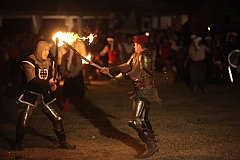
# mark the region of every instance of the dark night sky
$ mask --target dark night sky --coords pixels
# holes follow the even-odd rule
[[[223,6],[223,8],[230,8],[227,6],[231,6],[240,11],[240,5],[239,0],[33,0],[0,0],[0,14],[4,15],[5,14],[28,13],[43,14],[44,12],[48,14],[77,14],[81,15],[86,14],[90,15],[91,14],[97,14],[101,13],[102,14],[112,12],[121,13],[125,12],[129,12],[133,7],[137,12],[142,12],[146,14],[184,14],[192,12],[196,12],[205,2],[215,4],[213,5]],[[217,8],[213,8],[214,11]]]
[[[167,0],[169,1],[161,0],[40,0],[36,1],[28,0],[1,0],[0,4],[0,10],[5,11],[9,11],[13,12],[17,11],[26,12],[40,12],[45,11],[58,13],[65,12],[77,12],[82,13],[95,12],[93,13],[102,12],[107,12],[112,11],[121,12],[125,12],[134,8],[140,11],[150,12],[156,12],[160,13],[165,12],[175,12],[179,11],[183,12],[184,10],[189,11],[193,11],[197,9],[200,5],[206,1],[204,0]]]
[[[210,9],[213,14],[231,14],[240,15],[240,5],[239,0],[33,0],[0,0],[0,15],[4,17],[4,16],[27,15],[34,15],[32,14],[41,15],[62,15],[97,16],[102,15],[109,16],[109,13],[115,12],[116,14],[123,15],[129,15],[133,8],[138,15],[139,13],[139,17],[144,16],[168,15],[173,14],[186,14],[198,12],[201,7],[206,3],[210,4]],[[204,12],[205,15],[209,13]]]

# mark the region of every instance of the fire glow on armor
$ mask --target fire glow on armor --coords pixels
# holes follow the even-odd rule
[[[52,39],[55,43],[57,37],[59,41],[58,45],[59,47],[64,45],[63,41],[69,43],[67,44],[73,45],[74,42],[78,40],[82,40],[84,41],[88,39],[89,44],[91,44],[96,36],[95,36],[91,33],[90,32],[89,36],[85,37],[81,37],[77,34],[73,32],[64,32],[58,31],[60,32],[55,33],[52,38]],[[90,60],[91,59],[91,55],[89,52],[87,56],[85,56],[85,57]],[[83,59],[82,58],[82,63],[84,64],[88,64],[88,62],[87,62]]]

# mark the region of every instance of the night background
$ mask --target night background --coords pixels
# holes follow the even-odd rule
[[[58,31],[71,31],[76,32],[82,36],[91,33],[97,34],[96,42],[86,48],[93,55],[99,53],[106,44],[107,36],[113,36],[117,42],[122,42],[121,37],[149,33],[150,49],[155,55],[155,83],[162,101],[161,106],[153,102],[149,116],[156,134],[160,150],[146,160],[240,160],[240,97],[240,70],[234,69],[234,81],[230,82],[228,55],[233,50],[237,50],[235,59],[239,65],[240,43],[239,39],[240,29],[240,5],[239,0],[33,0],[0,0],[0,160],[24,159],[29,160],[135,160],[137,154],[144,151],[145,147],[136,133],[127,124],[131,111],[131,103],[126,93],[133,89],[131,81],[122,81],[118,84],[113,84],[107,76],[102,74],[98,77],[93,66],[90,70],[88,65],[83,66],[93,72],[84,74],[86,90],[84,108],[76,96],[72,96],[68,112],[61,112],[68,142],[77,146],[76,150],[68,150],[60,149],[50,121],[38,108],[33,116],[27,133],[24,138],[23,151],[10,151],[15,135],[16,124],[21,107],[16,102],[21,86],[22,71],[19,64],[12,66],[11,57],[5,57],[9,52],[8,48],[14,39],[18,46],[20,55],[17,62],[35,51],[35,44],[40,39],[51,41],[52,35]],[[198,92],[193,93],[190,85],[189,64],[183,66],[186,58],[191,40],[191,36],[196,34],[201,37],[206,45],[205,37],[211,37],[212,57],[211,64],[208,69],[208,91],[205,92],[199,88]],[[173,57],[173,65],[177,66],[176,70],[169,68],[164,72],[164,63],[159,51],[165,37],[175,42],[180,49]],[[60,110],[63,108],[63,98],[60,84],[57,91],[57,104]],[[228,35],[237,35],[236,42],[229,41]],[[103,57],[102,62],[107,67],[107,57]]]
[[[57,1],[49,0],[34,1],[22,0],[17,1],[13,0],[2,0],[0,3],[0,10],[2,30],[12,30],[31,29],[31,15],[38,15],[42,16],[47,15],[63,15],[67,16],[76,15],[81,17],[86,21],[82,27],[93,27],[97,28],[105,24],[98,24],[101,23],[109,23],[105,22],[114,19],[116,22],[113,29],[118,29],[124,23],[133,9],[135,12],[136,22],[138,26],[137,30],[141,31],[141,22],[143,17],[163,16],[167,15],[171,16],[178,15],[187,15],[190,21],[192,19],[201,17],[201,24],[194,24],[197,25],[201,25],[200,31],[205,31],[207,26],[211,26],[214,32],[235,30],[239,29],[240,20],[239,19],[240,5],[238,0],[213,0],[209,1],[205,0],[170,0],[166,1],[158,0],[120,0],[116,1],[112,0],[104,0],[100,1],[96,0],[89,1],[85,0],[70,0],[66,1],[62,0]],[[157,29],[161,28],[160,21],[158,23]],[[44,23],[51,23],[49,19],[47,22],[42,23],[44,28]],[[102,26],[105,30],[110,26]],[[59,19],[55,18],[55,23],[57,23]],[[20,26],[16,28],[12,27],[17,25]],[[101,21],[99,20],[105,21],[97,23],[96,21]],[[95,23],[91,22],[95,20]]]

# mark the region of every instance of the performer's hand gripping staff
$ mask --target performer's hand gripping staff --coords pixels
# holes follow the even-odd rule
[[[77,53],[78,53],[79,56],[91,65],[101,70],[103,70],[105,68],[107,67],[105,67],[99,66],[99,65],[89,60],[85,57],[81,55],[78,51],[77,52],[75,48],[74,48],[66,42],[64,40],[63,42],[67,47],[71,49]],[[112,79],[115,77],[108,72],[101,72],[107,75]]]
[[[128,76],[124,73],[121,72],[120,67],[117,66],[115,67],[110,68],[106,67],[101,67],[103,68],[99,71],[105,74],[109,73],[109,74],[113,75],[113,76],[110,81],[116,84],[117,84],[121,81],[124,80],[125,82],[128,78]]]

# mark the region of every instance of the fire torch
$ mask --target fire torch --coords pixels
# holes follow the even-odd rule
[[[71,49],[77,53],[78,53],[78,54],[81,58],[82,59],[83,59],[91,65],[101,70],[102,69],[104,68],[95,63],[89,60],[85,57],[81,55],[78,51],[77,52],[75,48],[74,48],[66,42],[64,40],[63,42],[67,47]],[[114,78],[115,77],[110,74],[111,73],[106,73],[106,76],[107,74],[110,78]]]
[[[54,81],[55,81],[58,75],[58,44],[59,40],[57,36],[56,39],[55,44],[56,42],[55,46],[56,45],[55,55],[54,60],[55,61],[54,66],[54,76],[53,77]]]

